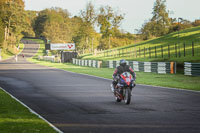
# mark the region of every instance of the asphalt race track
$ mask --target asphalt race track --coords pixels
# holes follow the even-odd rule
[[[134,89],[132,95],[132,100],[130,105],[126,105],[123,103],[116,103],[109,87],[111,82],[110,80],[103,79],[95,77],[77,74],[43,66],[30,63],[26,61],[26,58],[34,55],[40,45],[36,44],[26,44],[23,52],[18,57],[18,62],[15,61],[14,58],[0,62],[0,86],[38,113],[62,131],[66,133],[200,133],[200,93],[180,90],[157,87],[138,85]],[[25,58],[21,57],[24,53]]]

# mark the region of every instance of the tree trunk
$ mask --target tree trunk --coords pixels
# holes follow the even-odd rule
[[[4,34],[5,36],[4,41],[8,40],[7,39],[7,25],[5,28]]]
[[[88,44],[89,42],[88,37],[86,37],[86,50],[88,48]]]
[[[10,32],[9,28],[10,29],[11,22],[11,18],[12,14],[9,18],[7,30],[7,40],[8,40]]]

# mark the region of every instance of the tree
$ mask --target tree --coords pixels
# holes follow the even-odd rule
[[[80,11],[81,17],[83,20],[83,22],[87,23],[89,26],[94,26],[94,25],[96,21],[96,13],[94,5],[93,6],[92,2],[88,2],[90,3],[87,3],[86,8],[87,9],[83,10]]]
[[[3,46],[4,36],[4,28],[3,23],[0,17],[0,48],[4,47]]]
[[[71,29],[71,24],[69,16],[70,15],[68,11],[60,8],[50,8],[52,9],[47,9],[40,12],[39,13],[38,17],[36,17],[34,25],[34,30],[36,34],[36,36],[40,37],[42,36],[54,43],[60,43],[71,42],[72,38]]]
[[[73,40],[76,44],[76,45],[79,50],[81,49],[84,53],[87,50],[91,52],[93,52],[94,49],[96,45],[94,45],[96,41],[95,42],[97,34],[92,26],[88,26],[88,25],[85,21],[84,23],[80,17],[78,21],[77,19],[77,23],[76,23],[78,27],[74,32]]]
[[[1,14],[0,16],[4,26],[4,39],[5,49],[7,48],[7,44],[15,44],[15,43],[20,41],[23,36],[21,33],[26,25],[25,17],[24,12],[24,2],[21,0],[0,0],[0,10]]]
[[[200,19],[196,19],[193,23],[192,21],[192,25],[195,26],[200,26]]]
[[[166,6],[165,4],[166,0],[156,0],[154,4],[152,15],[153,13],[153,15],[151,19],[143,25],[140,31],[142,34],[143,39],[149,39],[154,36],[157,37],[164,35],[168,33],[169,33],[170,29],[172,25],[172,20],[173,19],[169,18],[169,14],[167,10],[166,11]]]
[[[33,29],[33,26],[35,22],[35,18],[37,17],[38,11],[32,11],[28,10],[26,11],[25,12],[26,18],[25,19],[27,24],[24,26],[24,30],[22,32],[23,36],[26,37],[35,37],[35,33]]]
[[[85,42],[80,43],[80,45],[84,52],[85,49],[89,49],[90,52],[93,52],[94,47],[91,48],[91,45],[88,45],[92,43],[92,47],[93,45],[93,41],[95,37],[94,35],[95,35],[94,25],[96,21],[97,16],[96,13],[94,5],[90,2],[86,5],[86,9],[85,10],[81,10],[80,15],[81,13],[82,23],[80,28],[80,32],[79,35],[81,35],[77,38],[80,38],[79,41],[81,40]]]
[[[27,21],[27,17],[24,10],[24,1],[22,0],[0,0],[0,46],[3,50],[4,51],[8,51],[11,53],[16,54],[17,52],[17,51],[16,47],[23,36],[22,32],[26,29],[28,24]]]
[[[114,12],[114,10],[109,6],[105,6],[107,7],[102,7],[99,9],[98,20],[97,18],[98,22],[98,26],[100,27],[100,32],[102,35],[100,48],[103,49],[107,49],[111,48],[111,37],[114,37],[115,33],[113,32],[118,31],[119,26],[121,22],[124,18],[124,16],[120,14],[118,13],[120,12]]]
[[[42,34],[44,30],[44,26],[48,18],[47,19],[48,15],[48,10],[44,10],[39,12],[37,17],[36,17],[34,22],[33,25],[33,29],[36,35],[36,37],[38,37],[43,36],[40,34]]]
[[[151,38],[152,38],[152,37],[154,34],[155,30],[154,29],[155,24],[156,25],[155,21],[148,21],[150,22],[145,22],[147,23],[143,24],[141,29],[140,30],[142,37],[143,40],[147,40]]]
[[[169,18],[169,14],[167,10],[166,11],[166,6],[165,4],[166,0],[156,0],[155,4],[154,2],[153,13],[152,11],[153,16],[151,20],[151,22],[153,22],[155,24],[152,30],[154,31],[152,32],[154,36],[158,36],[156,37],[161,36],[167,34],[169,31],[169,29],[171,25],[171,19]]]
[[[109,34],[113,34],[111,32],[112,25],[111,23],[114,15],[113,10],[110,6],[106,6],[105,8],[103,7],[102,6],[99,10],[100,12],[98,16],[98,24],[100,27],[100,31],[102,35],[102,38],[107,38],[111,35]]]

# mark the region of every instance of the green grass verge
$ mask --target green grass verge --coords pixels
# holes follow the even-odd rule
[[[42,56],[45,55],[45,51],[46,53],[45,49],[45,45],[43,41],[36,39],[32,41],[35,41],[40,44],[40,48],[38,49],[37,53],[34,57]]]
[[[5,133],[55,133],[57,132],[44,121],[33,114],[26,108],[12,98],[2,90],[0,88],[0,132]]]
[[[200,77],[185,76],[181,74],[164,74],[150,73],[140,72],[136,72],[137,78],[136,83],[138,84],[142,84],[159,86],[168,87],[185,89],[192,90],[200,91]],[[104,68],[98,68],[84,67],[78,66],[68,63],[55,63],[44,61],[40,61],[35,58],[31,58],[33,59],[29,59],[29,61],[42,65],[48,66],[73,72],[79,73],[92,75],[105,78],[112,79],[112,76],[114,69]]]
[[[16,54],[14,54],[11,52],[7,50],[2,50],[1,55],[3,60],[9,59],[10,58],[15,55]],[[19,46],[20,44],[19,52],[17,53],[19,53],[23,50],[24,46],[24,44],[20,43]]]

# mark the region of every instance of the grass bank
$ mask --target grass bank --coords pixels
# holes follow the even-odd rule
[[[185,89],[189,90],[193,90],[200,91],[200,77],[197,77],[185,76],[181,74],[173,74],[175,75],[169,74],[164,74],[150,73],[140,72],[136,72],[137,78],[136,83],[138,84],[142,84],[159,86],[168,87]],[[105,78],[112,79],[112,76],[114,69],[106,68],[99,68],[83,67],[74,65],[70,63],[55,63],[44,61],[40,61],[35,58],[31,58],[33,59],[29,59],[29,61],[42,65],[48,66],[73,72],[79,73],[92,75]]]
[[[3,49],[1,52],[2,59],[5,60],[10,58],[16,54],[20,53],[23,49],[24,48],[24,44],[20,43],[19,46],[19,51],[17,51],[9,50],[11,51]]]
[[[2,90],[0,88],[0,132],[5,133],[56,133],[56,131],[52,128],[44,121],[33,114],[26,108],[12,98],[6,93]]]
[[[82,59],[101,60],[119,60],[123,58],[128,60],[143,61],[174,61],[178,63],[179,64],[183,64],[183,62],[200,62],[200,26],[196,27],[190,28],[177,32],[174,32],[164,36],[158,38],[145,41],[136,44],[132,44],[127,46],[120,47],[107,50],[94,54],[84,54],[80,56]]]

